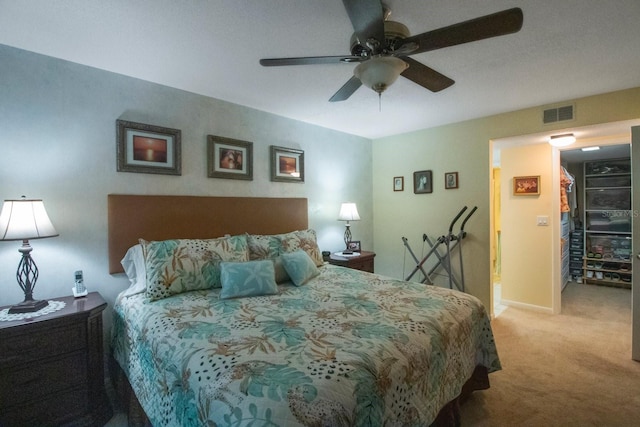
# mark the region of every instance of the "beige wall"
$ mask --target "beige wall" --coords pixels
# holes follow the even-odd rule
[[[491,290],[491,163],[490,141],[502,138],[597,124],[640,118],[640,87],[632,89],[561,102],[557,106],[571,102],[575,104],[576,119],[568,123],[546,125],[542,124],[542,110],[550,106],[537,107],[375,140],[373,144],[373,184],[374,228],[376,257],[376,272],[400,278],[412,270],[415,264],[402,245],[401,237],[406,236],[420,259],[422,245],[421,238],[423,233],[436,236],[446,233],[450,220],[463,205],[478,206],[478,211],[467,224],[468,235],[463,244],[464,266],[467,291],[481,299],[485,305],[490,306]],[[522,304],[549,305],[551,283],[532,282],[523,274],[524,281],[522,287],[528,290],[522,297]],[[434,174],[434,193],[414,195],[411,181],[412,173],[419,170],[432,170]],[[460,189],[444,190],[444,172],[459,171]],[[552,260],[543,262],[535,277],[548,281],[551,276]],[[549,248],[553,246],[552,233],[540,232],[535,246]],[[405,192],[394,192],[392,188],[393,176],[405,176]],[[551,157],[537,154],[535,160],[543,170],[547,170]],[[513,250],[512,257],[524,257],[527,253],[526,243]],[[509,173],[503,171],[503,179],[511,179]],[[550,220],[556,220],[550,211]]]
[[[547,143],[501,149],[501,186],[502,268],[501,280],[503,300],[536,306],[551,308],[552,301],[553,257],[554,246],[553,233],[553,225],[545,226],[537,226],[537,216],[546,216],[555,222],[553,182],[552,148]],[[513,194],[513,176],[540,176],[540,195],[518,196]]]

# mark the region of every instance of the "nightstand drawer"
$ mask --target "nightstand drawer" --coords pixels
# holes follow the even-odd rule
[[[7,370],[2,373],[3,385],[0,389],[0,407],[12,406],[24,402],[36,400],[43,396],[55,395],[59,391],[86,385],[87,377],[86,355],[82,352],[77,352],[68,356],[53,360],[49,360],[45,363],[35,363],[28,367],[17,370]]]
[[[92,292],[84,297],[63,296],[56,299],[65,303],[63,308],[52,313],[30,319],[0,322],[0,427],[30,426],[45,427],[91,427],[104,426],[111,416],[111,409],[106,395],[103,356],[103,337],[102,312],[107,304],[98,292]]]
[[[18,364],[27,363],[43,358],[49,358],[58,355],[82,349],[86,347],[86,328],[84,324],[76,322],[75,324],[68,324],[62,327],[47,329],[42,329],[38,331],[28,331],[23,334],[16,334],[0,341],[0,369],[4,369]]]
[[[359,255],[349,256],[345,256],[338,252],[330,255],[328,262],[331,264],[364,271],[374,273],[374,259],[376,254],[373,252],[361,251]]]
[[[89,405],[87,388],[80,388],[61,393],[57,393],[47,400],[39,400],[26,403],[9,408],[4,407],[0,414],[0,426],[31,426],[48,427],[58,426],[62,423],[72,423],[68,425],[75,425],[74,420],[82,416]]]
[[[349,268],[360,270],[373,273],[374,269],[374,262],[373,258],[369,258],[367,259],[360,260],[356,260],[352,261],[349,265]]]

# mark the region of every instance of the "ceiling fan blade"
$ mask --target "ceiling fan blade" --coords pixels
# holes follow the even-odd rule
[[[378,41],[380,45],[380,49],[384,47],[385,36],[384,31],[384,11],[380,0],[342,0],[357,37],[362,45],[367,46],[368,39],[374,39]]]
[[[342,55],[344,56],[330,56],[308,57],[278,58],[274,58],[260,59],[259,63],[263,66],[278,66],[301,65],[331,64],[360,62],[369,58],[358,56]]]
[[[438,49],[518,32],[521,28],[523,23],[523,14],[521,8],[513,8],[503,11],[466,21],[456,24],[420,34],[406,38],[403,44],[412,43],[418,43],[418,48],[411,53],[411,55]]]
[[[336,102],[343,101],[349,98],[362,84],[360,80],[357,77],[353,76],[328,100],[331,102]]]
[[[406,78],[433,92],[438,92],[449,87],[455,83],[454,80],[447,77],[425,65],[409,57],[401,57],[401,59],[408,63],[409,67],[402,72],[401,75]]]

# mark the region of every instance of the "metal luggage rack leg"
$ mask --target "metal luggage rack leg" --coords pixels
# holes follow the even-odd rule
[[[468,208],[465,205],[457,214],[450,224],[447,234],[441,236],[434,240],[430,239],[426,234],[423,234],[423,242],[427,242],[431,248],[420,261],[411,248],[406,237],[402,237],[404,246],[416,263],[415,267],[405,280],[409,281],[418,271],[421,271],[424,277],[422,283],[433,285],[434,283],[432,278],[439,268],[443,268],[448,276],[449,288],[453,289],[454,284],[458,290],[465,292],[464,270],[462,252],[462,242],[468,233],[463,229],[469,219],[477,209],[475,205],[464,219],[457,234],[453,234],[453,229],[456,223]],[[459,254],[459,278],[455,277],[451,262],[451,257],[455,248],[458,248]],[[427,273],[424,269],[424,263],[433,255],[437,256],[437,262]],[[441,253],[439,249],[440,245],[445,247],[445,252]]]

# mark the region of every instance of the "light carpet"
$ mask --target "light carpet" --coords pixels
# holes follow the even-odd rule
[[[631,359],[631,290],[602,287],[571,282],[562,293],[562,309],[560,315],[545,314],[513,307],[506,308],[492,323],[494,333],[503,370],[490,375],[491,389],[475,392],[461,407],[463,427],[472,426],[498,427],[503,426],[640,426],[640,363]]]

